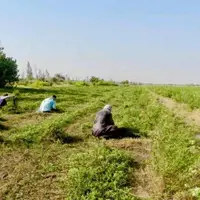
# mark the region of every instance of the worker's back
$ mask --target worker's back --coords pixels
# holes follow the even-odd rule
[[[7,101],[6,100],[14,96],[6,94],[2,96],[0,96],[0,107],[7,105]]]
[[[53,108],[55,107],[55,101],[50,97],[51,98],[47,98],[44,100],[42,102],[39,109],[40,112],[50,112],[52,109]]]
[[[0,107],[5,106],[7,103],[5,99],[0,97]]]
[[[114,125],[114,122],[113,121],[111,112],[105,109],[100,110],[98,113],[97,111],[96,117],[94,121],[93,129],[94,131],[99,130],[106,127],[110,125]]]

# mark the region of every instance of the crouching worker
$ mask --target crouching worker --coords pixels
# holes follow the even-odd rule
[[[56,96],[54,95],[51,97],[47,98],[43,100],[38,111],[39,112],[50,112],[58,110],[56,108]]]
[[[13,95],[4,94],[3,96],[0,96],[0,108],[2,108],[2,107],[7,105],[7,99],[11,98],[11,97],[15,98],[14,97]]]
[[[110,105],[106,105],[103,109],[98,112],[97,112],[95,120],[94,119],[94,124],[92,130],[92,134],[97,137],[103,137],[107,139],[110,138],[115,138],[119,137],[121,133],[120,134],[119,130],[117,126],[116,127],[113,120],[111,110],[112,112],[112,106]]]
[[[92,134],[97,137],[102,137],[106,139],[115,138],[121,138],[126,137],[137,138],[141,136],[134,134],[132,130],[128,128],[119,128],[115,125],[113,120],[111,110],[112,112],[112,106],[110,105],[106,105],[103,109],[98,112],[97,113],[94,122],[92,130]]]

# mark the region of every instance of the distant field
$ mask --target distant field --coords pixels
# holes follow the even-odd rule
[[[200,108],[200,88],[194,87],[122,86],[58,86],[39,89],[20,87],[14,91],[17,96],[17,108],[12,110],[12,102],[5,108],[0,111],[0,160],[0,199],[27,199],[31,200],[44,199],[94,200],[99,199],[105,200],[158,199],[183,199],[187,200],[200,198],[200,181],[199,142],[194,139],[194,135],[200,130],[199,126],[187,124],[183,117],[179,116],[158,101],[158,95],[171,98],[179,103],[185,103],[192,109]],[[133,139],[107,140],[94,138],[91,134],[91,128],[96,112],[109,102],[113,107],[113,117],[116,124],[121,127],[128,127],[133,128],[141,135],[141,139]],[[57,95],[57,106],[61,111],[60,113],[44,114],[35,113],[43,99],[54,94]],[[0,88],[0,94],[13,91]]]
[[[161,95],[174,99],[179,102],[181,103],[185,103],[189,105],[191,109],[193,109],[200,108],[200,87],[188,86],[181,87],[163,86],[158,87],[156,86],[157,87],[152,87],[154,91]]]

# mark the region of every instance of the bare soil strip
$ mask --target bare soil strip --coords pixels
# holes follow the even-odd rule
[[[154,96],[155,94],[159,103],[160,103],[166,107],[174,113],[175,115],[184,119],[186,123],[193,125],[200,126],[200,111],[199,109],[191,110],[188,105],[183,103],[179,103],[172,99],[158,95],[154,93]]]

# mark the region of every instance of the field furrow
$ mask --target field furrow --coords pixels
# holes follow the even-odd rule
[[[143,199],[185,199],[192,198],[192,190],[199,186],[200,171],[197,170],[199,163],[199,150],[193,136],[199,129],[192,124],[187,124],[185,119],[190,112],[172,100],[159,97],[150,91],[149,87],[141,86],[119,87],[107,87],[90,86],[86,87],[53,88],[49,91],[20,89],[21,100],[18,104],[24,102],[24,107],[18,108],[21,114],[10,113],[9,109],[4,111],[3,118],[8,120],[0,124],[8,126],[8,130],[1,129],[1,137],[0,190],[0,196],[4,199],[67,199],[71,200],[88,199],[125,199],[130,200]],[[95,138],[91,133],[92,125],[96,112],[108,103],[113,106],[113,118],[116,124],[120,127],[130,128],[142,137],[137,139],[129,138],[105,140]],[[38,96],[40,100],[46,95],[56,93],[58,97],[58,107],[64,112],[46,115],[30,113],[29,106],[36,108],[35,100]],[[25,118],[30,115],[30,121],[24,122]]]
[[[175,114],[175,115],[184,119],[186,123],[188,123],[192,125],[200,126],[200,110],[198,109],[191,110],[188,105],[183,103],[179,103],[174,100],[170,98],[165,97],[158,95],[156,95],[159,103],[165,106]]]
[[[166,97],[171,98],[175,100],[180,103],[184,103],[188,105],[189,108],[193,110],[194,109],[199,109],[200,107],[200,88],[198,87],[184,86],[180,87],[176,86],[151,86],[150,89],[159,95]]]

